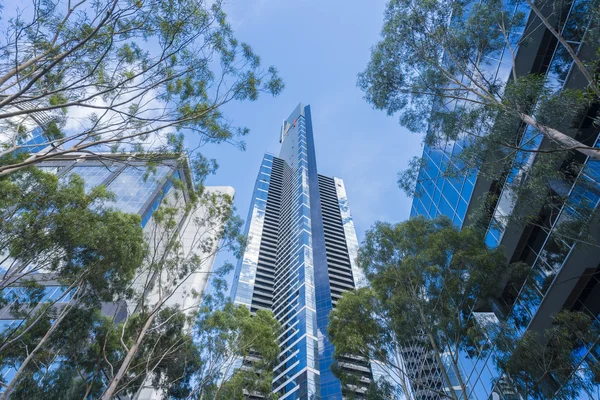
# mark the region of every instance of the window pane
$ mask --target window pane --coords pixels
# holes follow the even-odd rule
[[[107,203],[124,212],[133,213],[139,213],[144,204],[149,200],[152,194],[157,188],[169,171],[169,167],[164,166],[160,166],[156,168],[155,172],[148,172],[146,167],[140,166],[127,166],[108,186],[108,190],[115,194],[115,201]]]
[[[85,184],[85,188],[86,194],[90,192],[93,187],[99,186],[102,182],[108,178],[113,171],[105,166],[87,166],[76,166],[69,171],[67,175],[76,174],[80,176],[84,180]],[[67,178],[63,178],[63,180]]]

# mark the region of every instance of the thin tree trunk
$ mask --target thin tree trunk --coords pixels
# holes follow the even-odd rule
[[[400,355],[400,350],[397,344],[398,344],[398,340],[395,337],[395,333],[394,335],[395,349],[394,354],[398,368],[403,371],[405,366],[403,360],[403,358],[401,362]],[[409,400],[413,400],[406,381],[406,376],[402,376],[404,377],[401,377],[401,385],[405,394],[405,397],[408,397]]]
[[[522,121],[528,125],[540,131],[545,136],[556,142],[567,150],[575,150],[595,160],[600,160],[600,148],[590,147],[555,129],[538,123],[534,118],[529,115],[521,112],[519,115]]]
[[[47,308],[23,331],[16,336],[17,337],[11,338],[14,331],[9,334],[4,340],[4,341],[0,347],[0,352],[2,352],[5,348],[13,343],[18,340],[37,324],[37,323],[46,313],[49,310],[57,303],[62,299],[82,281],[80,279],[69,286],[58,299],[56,299],[53,303],[49,304]]]
[[[457,358],[455,361],[453,355],[452,358],[452,366],[456,375],[463,394],[464,399],[468,399],[467,393],[467,389],[457,364],[458,360]],[[457,351],[457,356],[458,354],[458,349]]]
[[[433,349],[434,355],[440,367],[440,369],[448,387],[453,399],[458,400],[458,398],[456,394],[452,388],[453,386],[445,368],[443,361],[441,358],[441,353],[435,341],[435,339],[427,326],[428,322],[426,318],[420,305],[417,304],[418,311],[425,330],[427,334],[428,338]],[[467,394],[463,392],[463,398]]]
[[[5,400],[9,398],[17,383],[20,376],[24,371],[27,366],[37,352],[47,341],[52,334],[57,328],[72,308],[66,305],[64,309],[61,311],[61,315],[56,319],[50,328],[39,342],[35,348],[30,352],[19,368],[4,392],[0,400]]]
[[[587,80],[589,85],[596,95],[596,96],[600,97],[600,89],[597,85],[592,75],[575,52],[571,46],[567,41],[552,25],[548,20],[542,13],[540,9],[536,6],[532,0],[526,0],[532,10],[536,15],[540,19],[544,25],[555,37],[564,47]]]
[[[156,312],[152,312],[149,316],[147,320],[139,334],[133,346],[131,346],[124,360],[116,374],[111,380],[107,388],[102,396],[102,400],[108,400],[112,399],[118,385],[123,378],[125,374],[128,369],[131,362],[136,354],[138,349],[142,342],[156,315]]]

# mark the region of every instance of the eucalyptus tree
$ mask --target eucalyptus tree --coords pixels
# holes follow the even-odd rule
[[[530,9],[544,26],[557,40],[564,51],[576,66],[577,70],[583,75],[588,84],[587,88],[594,94],[596,98],[600,98],[600,80],[597,73],[598,61],[597,55],[590,60],[583,59],[579,52],[581,45],[586,45],[593,49],[600,49],[600,3],[596,0],[582,2],[574,5],[572,1],[556,0],[525,0]],[[564,30],[568,18],[572,19],[570,25],[574,25],[577,34],[573,35],[571,29]],[[573,21],[577,21],[581,23],[573,24]]]
[[[104,151],[131,150],[138,154],[148,149],[181,151],[185,136],[195,148],[207,143],[230,142],[243,145],[240,139],[249,130],[234,125],[221,110],[221,106],[233,101],[256,100],[260,93],[278,94],[284,86],[274,67],[262,68],[260,58],[249,45],[237,40],[222,8],[222,1],[188,0],[112,0],[90,1],[57,0],[53,1],[34,1],[30,7],[19,7],[17,2],[2,9],[0,48],[0,92],[1,156],[31,153],[26,158],[2,157],[0,175],[6,175],[25,167],[63,154],[85,151],[108,157]],[[43,139],[34,145],[28,140],[28,132],[37,127],[43,130]],[[44,147],[55,151],[36,151]]]
[[[365,99],[377,108],[385,110],[390,114],[399,113],[401,123],[413,131],[427,132],[426,142],[431,143],[444,139],[454,139],[463,130],[470,140],[478,141],[484,135],[487,141],[509,149],[529,149],[515,141],[516,131],[521,125],[528,125],[537,135],[549,139],[554,145],[554,151],[576,151],[595,159],[600,159],[600,150],[584,144],[572,138],[565,126],[586,100],[580,93],[551,90],[540,77],[518,77],[515,66],[517,48],[527,44],[527,37],[519,37],[525,26],[525,13],[521,11],[513,12],[514,6],[501,1],[465,2],[437,2],[402,0],[391,0],[387,7],[381,41],[373,48],[370,61],[365,71],[359,75],[358,86],[365,91]],[[507,83],[496,77],[496,71],[489,68],[504,50],[512,66],[512,75]],[[490,129],[500,117],[504,129]],[[552,112],[559,109],[567,115],[558,117]],[[447,108],[451,101],[457,101]]]
[[[331,314],[328,332],[335,347],[335,357],[339,363],[350,354],[368,359],[380,365],[388,382],[407,397],[417,396],[419,392],[450,399],[469,398],[470,387],[463,379],[465,372],[459,357],[480,357],[496,367],[497,374],[488,384],[503,380],[525,398],[542,399],[548,398],[569,399],[584,395],[594,396],[600,365],[587,355],[598,347],[599,331],[591,316],[580,311],[564,310],[556,314],[548,327],[537,330],[527,330],[527,319],[524,324],[516,309],[499,318],[488,314],[504,289],[509,286],[520,288],[523,282],[532,272],[528,265],[519,263],[507,265],[502,248],[488,249],[477,229],[469,226],[458,231],[445,216],[432,221],[418,217],[399,224],[377,223],[367,234],[359,253],[360,264],[371,286],[344,294]],[[444,382],[441,388],[432,379],[436,367]],[[412,356],[415,348],[420,349],[420,360]],[[436,359],[434,364],[425,362],[428,357]],[[460,386],[460,392],[449,389],[456,385]],[[352,379],[339,373],[342,379]]]
[[[145,247],[139,216],[126,214],[105,208],[102,203],[111,197],[104,188],[97,188],[86,194],[83,181],[76,176],[62,182],[54,175],[29,167],[0,180],[0,213],[3,219],[0,225],[1,251],[3,273],[0,283],[2,290],[1,305],[6,316],[16,322],[2,332],[0,338],[0,358],[3,365],[12,365],[16,371],[11,382],[4,383],[3,397],[9,396],[22,375],[38,368],[39,357],[44,357],[48,343],[58,339],[65,328],[74,326],[73,319],[76,314],[83,321],[82,313],[92,313],[104,302],[111,302],[118,294],[125,294],[137,268],[142,264]]]
[[[246,308],[234,306],[225,300],[223,276],[231,269],[228,265],[213,271],[209,267],[216,253],[224,249],[236,250],[245,243],[240,233],[241,221],[235,216],[230,196],[204,188],[190,189],[184,205],[179,181],[173,181],[174,194],[163,201],[142,233],[139,216],[114,211],[104,206],[103,201],[112,198],[105,188],[99,187],[86,192],[83,181],[76,174],[65,180],[33,168],[27,168],[0,179],[3,190],[1,196],[3,259],[4,271],[2,305],[17,322],[0,334],[0,365],[13,371],[3,384],[2,398],[112,398],[119,395],[133,396],[150,391],[173,398],[241,398],[246,393],[260,393],[270,397],[271,372],[278,354],[278,324],[270,312],[260,312],[252,317]],[[188,280],[214,274],[215,295],[205,299]],[[50,297],[46,292],[49,285],[60,285],[61,292]],[[238,360],[244,368],[237,370]]]
[[[359,74],[358,85],[365,93],[365,99],[376,108],[399,115],[400,123],[411,131],[424,134],[424,144],[433,149],[430,153],[440,168],[440,176],[456,181],[476,175],[489,184],[490,191],[479,204],[479,211],[471,218],[486,230],[496,206],[501,203],[504,213],[491,220],[496,229],[503,229],[510,223],[539,225],[548,232],[551,228],[541,215],[559,215],[574,186],[581,192],[597,190],[598,175],[585,162],[599,160],[600,150],[589,140],[594,139],[598,81],[595,74],[598,58],[600,17],[596,0],[586,0],[574,6],[566,21],[564,11],[569,9],[571,2],[553,1],[504,2],[500,1],[465,2],[461,1],[439,2],[393,0],[388,3],[381,39],[372,50],[371,59],[365,71]],[[519,51],[528,52],[535,31],[546,29],[545,24],[555,26],[554,34],[561,38],[557,45],[555,60],[545,75],[519,74],[516,61]],[[415,157],[399,175],[398,184],[411,195],[423,196],[422,187],[434,185],[438,176],[428,177],[421,173],[428,159]],[[555,234],[563,239],[596,243],[594,239],[586,236],[586,229],[592,222],[591,204],[582,202],[572,215],[570,227],[555,227]],[[573,70],[588,70],[587,86],[576,89],[560,89],[554,76],[566,77],[573,62]],[[576,40],[592,50],[584,52],[588,58],[581,60],[582,54],[566,51],[564,45],[575,46]],[[526,18],[528,7],[534,7],[533,13],[547,19]]]
[[[229,194],[212,191],[200,187],[184,205],[181,192],[176,191],[174,198],[165,198],[153,215],[150,226],[146,228],[147,249],[142,266],[136,272],[131,284],[134,295],[130,303],[134,304],[135,314],[131,314],[134,319],[143,321],[129,342],[123,345],[121,362],[107,378],[107,386],[102,398],[109,399],[127,388],[127,372],[140,356],[139,351],[146,340],[153,340],[147,336],[154,330],[155,320],[164,309],[176,303],[181,303],[181,299],[175,302],[175,296],[184,298],[184,307],[180,311],[193,317],[200,306],[201,294],[190,289],[183,293],[186,284],[199,275],[208,276],[211,272],[211,263],[218,252],[226,250],[237,251],[243,243],[240,229],[242,222],[234,213],[233,200]],[[122,323],[123,329],[127,329],[129,317]]]
[[[272,392],[273,370],[279,354],[278,338],[280,331],[280,327],[272,312],[265,310],[258,310],[253,316],[245,306],[234,305],[229,301],[211,312],[210,298],[203,306],[195,325],[196,341],[202,352],[204,362],[195,375],[187,398],[205,398],[223,400],[233,399],[240,400],[246,399],[249,394],[259,395],[267,399],[276,399],[277,395]]]
[[[462,396],[466,398],[468,392],[459,367],[459,352],[466,346],[471,312],[484,307],[487,301],[500,293],[503,280],[511,271],[500,249],[488,249],[477,230],[469,228],[458,231],[447,218],[431,220],[418,217],[399,224],[378,223],[368,231],[359,253],[359,260],[371,287],[344,294],[330,318],[329,333],[335,346],[336,357],[351,354],[378,361],[388,368],[391,377],[401,386],[406,381],[414,388],[425,389],[444,398],[458,399],[458,395],[453,391],[428,386],[427,379],[408,373],[401,356],[404,346],[419,345],[434,357],[442,375],[445,389],[454,386],[444,366],[454,371],[461,387]]]
[[[600,331],[589,315],[578,311],[563,310],[555,315],[551,325],[543,331],[529,330],[523,333],[509,320],[489,332],[497,349],[496,365],[511,378],[512,384],[525,399],[570,399],[586,396],[593,398],[598,396],[597,377],[600,372],[600,364],[586,356],[598,346]]]
[[[133,276],[135,268],[139,265],[144,252],[143,239],[139,216],[121,213],[106,208],[104,203],[113,197],[102,185],[86,193],[83,180],[75,174],[64,180],[36,168],[27,168],[8,178],[0,178],[0,248],[3,271],[0,288],[4,289],[17,281],[32,277],[41,272],[54,273],[60,278],[76,274],[80,266],[90,267],[88,279],[95,279],[96,291],[122,290]],[[112,273],[106,279],[101,277],[108,271]],[[118,264],[123,264],[121,269],[111,270]]]
[[[139,347],[133,362],[129,366],[117,391],[119,395],[137,396],[143,389],[150,388],[161,397],[173,399],[244,399],[248,393],[259,394],[266,398],[275,398],[271,392],[272,371],[277,359],[279,326],[271,312],[259,311],[253,317],[245,306],[235,306],[230,302],[214,302],[206,298],[199,311],[192,316],[175,307],[165,307],[158,312],[152,327]],[[122,360],[124,343],[131,343],[145,323],[144,315],[133,315],[125,325],[101,313],[99,309],[87,310],[76,309],[68,315],[65,321],[36,357],[36,365],[27,369],[11,393],[10,399],[66,399],[99,398],[106,389],[106,377],[111,375]],[[14,362],[24,350],[13,347],[4,356],[3,362]],[[46,320],[46,326],[38,325],[39,332],[30,331],[30,336],[22,340],[27,344],[47,329],[49,324]]]

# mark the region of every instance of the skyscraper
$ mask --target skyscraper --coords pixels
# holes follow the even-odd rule
[[[597,222],[600,208],[600,161],[578,156],[581,169],[575,180],[551,183],[547,196],[567,199],[554,208],[543,207],[540,203],[533,210],[515,196],[514,186],[506,183],[527,176],[527,165],[533,165],[540,160],[534,150],[541,148],[549,141],[540,136],[532,137],[531,128],[523,129],[520,145],[527,150],[521,151],[509,173],[492,178],[473,171],[464,177],[448,176],[444,173],[453,163],[453,156],[462,152],[469,142],[463,132],[457,132],[458,140],[434,146],[425,146],[422,163],[410,217],[420,215],[430,219],[445,214],[459,229],[472,223],[485,194],[491,194],[497,199],[493,205],[485,240],[490,248],[501,246],[510,262],[521,262],[529,266],[530,274],[524,281],[506,287],[491,309],[472,313],[473,322],[480,326],[518,319],[523,331],[542,332],[551,326],[553,316],[562,310],[582,311],[590,316],[596,325],[600,323],[600,249],[597,243],[600,236],[600,226]],[[530,12],[528,2],[505,2],[506,6],[529,15],[523,32],[514,31],[514,41],[522,36],[527,38],[527,45],[517,50],[514,66],[506,63],[504,56],[488,64],[492,80],[507,81],[513,68],[517,76],[544,75],[555,90],[580,89],[587,86],[572,59],[548,29],[540,29],[540,18]],[[469,398],[478,399],[490,398],[511,400],[520,398],[507,376],[498,369],[493,360],[495,349],[484,351],[477,350],[473,356],[459,351],[458,357]],[[563,9],[558,11],[547,5],[541,11],[555,24],[563,37],[568,37],[572,46],[584,60],[596,51],[583,41],[590,25],[587,1],[562,4]],[[561,225],[569,222],[583,203],[587,211],[596,218],[589,232],[591,243],[578,242],[560,234]],[[600,352],[597,344],[592,350],[581,355],[575,352],[571,355],[579,362],[580,368],[571,370],[568,378],[550,378],[546,389],[554,396],[565,386],[568,379],[579,379],[585,369],[600,364]],[[576,138],[591,146],[600,147],[600,130],[591,121],[597,109],[592,106],[574,124]],[[440,366],[434,361],[430,363],[416,363],[407,371],[410,376],[424,375],[432,388],[437,376],[429,370]],[[531,223],[510,220],[510,216],[526,213],[531,215]],[[428,352],[416,353],[418,361],[426,359]],[[595,391],[600,379],[594,378]],[[588,391],[581,397],[592,396]],[[570,163],[564,163],[560,168],[565,168]],[[430,393],[430,398],[440,398]],[[458,102],[450,102],[453,108]]]
[[[343,388],[331,371],[333,348],[326,333],[329,314],[344,291],[351,290],[360,285],[361,274],[355,263],[358,244],[342,179],[319,176],[317,169],[310,107],[300,104],[283,123],[280,136],[281,148],[278,158],[268,153],[264,156],[254,190],[246,228],[249,239],[245,252],[237,266],[232,291],[233,302],[245,305],[253,312],[260,309],[272,310],[281,325],[279,364],[275,367],[273,389],[283,399],[341,399],[344,391],[352,391],[360,396],[370,381],[370,369],[368,363],[355,360],[342,365],[360,376],[364,385]]]

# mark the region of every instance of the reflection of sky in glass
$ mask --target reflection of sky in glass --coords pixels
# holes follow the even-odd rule
[[[510,187],[505,186],[498,201],[490,227],[486,236],[486,243],[492,247],[497,247],[502,239],[506,225],[506,219],[511,214],[514,207],[514,193]],[[589,19],[589,15],[586,11],[589,7],[589,0],[575,0],[572,5],[570,12],[562,30],[562,35],[569,39],[569,43],[575,50],[579,49],[581,39],[584,31],[583,27],[587,26]],[[558,43],[548,69],[547,77],[549,86],[557,90],[561,90],[565,83],[572,66],[573,62],[564,46]],[[535,159],[535,153],[523,152],[518,152],[513,168],[507,179],[508,182],[525,176]],[[536,132],[530,127],[528,127],[520,143],[522,147],[531,150],[538,149],[542,141],[542,135]]]
[[[454,185],[448,185],[450,180],[442,176],[444,171],[444,163],[449,152],[447,147],[436,149],[425,148],[423,157],[425,162],[418,179],[417,192],[419,196],[415,197],[410,216],[423,215],[431,219],[442,213],[451,218],[458,227],[462,225],[456,218],[464,217],[464,213],[458,210],[463,199],[469,201],[472,187],[467,187],[460,190]],[[544,294],[555,273],[560,269],[569,256],[572,247],[552,233],[546,240],[533,262],[533,274],[523,287],[513,308],[511,316],[520,332],[524,330],[538,309]],[[581,204],[596,208],[600,200],[600,162],[590,161],[578,181],[583,183],[574,187],[568,204],[564,206],[559,218],[555,219],[555,224],[569,220],[568,216],[574,214]],[[472,398],[489,398],[494,381],[500,378],[500,372],[495,370],[493,363],[478,356],[474,359],[461,354],[460,360],[468,381]],[[486,241],[490,247],[496,247],[502,239],[506,225],[506,218],[512,214],[514,207],[514,195],[507,185],[500,196],[486,236]],[[567,20],[562,34],[569,39],[572,47],[577,50],[589,16],[588,8],[589,0],[576,0]],[[562,46],[558,45],[550,65],[547,77],[551,86],[560,91],[572,67],[572,61]],[[535,157],[532,153],[520,152],[507,179],[509,183],[524,178]],[[539,147],[542,137],[527,129],[520,145],[529,149],[535,149]],[[506,50],[498,67],[496,79],[505,81],[509,76],[511,67],[506,62],[511,60]],[[488,60],[483,70],[490,74],[494,68],[492,60]],[[451,188],[456,188],[461,195],[456,203],[456,193]]]
[[[317,329],[316,302],[312,245],[308,163],[307,135],[305,117],[300,105],[284,123],[291,125],[282,143],[279,158],[283,159],[291,170],[291,184],[287,190],[291,190],[291,196],[282,202],[282,215],[285,209],[291,208],[291,214],[281,224],[291,223],[290,238],[279,238],[283,242],[289,241],[289,253],[293,262],[286,268],[281,270],[280,276],[276,278],[277,291],[284,293],[297,292],[293,299],[286,299],[287,294],[280,300],[294,305],[293,307],[285,307],[275,315],[284,327],[294,326],[294,340],[285,340],[280,343],[282,364],[274,371],[274,393],[286,388],[286,392],[297,390],[307,390],[309,395],[316,394],[318,383],[318,376],[307,369],[306,377],[295,375],[308,367],[319,370],[319,359],[323,350],[323,333]]]
[[[476,179],[476,171],[466,171],[459,165],[453,165],[454,169],[462,172],[464,176],[450,178],[443,175],[454,156],[461,152],[465,142],[461,140],[457,142],[450,141],[438,147],[432,147],[426,146],[423,153],[425,164],[421,169],[417,181],[416,193],[411,210],[411,217],[421,215],[432,219],[440,215],[444,215],[450,218],[457,227],[462,227],[464,222],[468,205],[470,201]],[[510,50],[506,47],[486,57],[479,65],[480,72],[485,75],[487,81],[504,83],[509,76],[512,66]],[[518,50],[517,46],[523,31],[523,26],[514,26],[513,31],[509,33],[509,39],[514,53]],[[508,11],[513,13],[524,12],[526,17],[529,10],[525,2],[520,2]],[[450,111],[459,106],[466,106],[463,101],[452,100],[440,106]]]
[[[35,153],[41,151],[47,147],[48,147],[48,140],[44,134],[43,130],[40,127],[36,127],[23,138],[19,141],[19,145],[25,146],[23,148],[16,151],[16,154],[24,152]]]
[[[3,289],[1,295],[7,306],[17,303],[21,304],[51,302],[56,302],[57,304],[66,303],[70,301],[72,293],[65,293],[67,287],[61,286],[44,286],[42,292],[32,291],[23,287],[16,286]],[[0,324],[0,333],[10,327],[16,320],[7,320],[2,324]]]
[[[146,166],[127,166],[108,186],[108,190],[115,194],[115,200],[106,204],[128,213],[139,213],[142,207],[150,198],[153,193],[163,181],[165,177],[170,170],[168,166],[157,166],[155,172],[148,172]]]
[[[232,293],[235,303],[247,305],[250,308],[252,301],[253,289],[257,271],[258,260],[266,207],[273,160],[273,156],[265,153],[259,172],[254,191],[246,226],[247,244],[242,258],[239,262],[237,267],[236,275],[239,279],[234,279]]]
[[[425,165],[420,171],[417,186],[417,194],[414,198],[410,216],[421,215],[432,219],[440,215],[444,215],[450,218],[458,228],[462,227],[476,178],[476,171],[464,171],[468,176],[461,176],[445,177],[444,172],[451,161],[452,154],[457,154],[463,149],[460,142],[449,142],[443,149],[426,146],[423,155]],[[459,166],[454,165],[455,170],[460,170]]]
[[[346,242],[349,258],[351,265],[354,283],[356,288],[364,287],[367,283],[362,270],[358,267],[357,262],[358,250],[359,246],[354,225],[344,184],[342,179],[334,178],[339,205]]]
[[[24,320],[16,319],[2,319],[4,320],[0,320],[0,334],[9,329],[13,329],[19,326],[23,321]]]
[[[84,181],[85,189],[86,193],[89,193],[91,189],[101,184],[113,173],[116,168],[110,169],[104,166],[76,166],[67,172],[67,174],[61,178],[63,179],[67,179],[65,178],[72,174],[76,174],[80,176]]]
[[[38,166],[37,168],[46,173],[57,174],[60,169],[59,167],[42,166]]]
[[[501,240],[506,228],[507,220],[512,213],[515,206],[516,199],[513,189],[513,185],[526,177],[535,160],[535,153],[523,151],[519,151],[516,156],[513,166],[507,178],[508,185],[504,186],[493,214],[492,221],[486,235],[486,243],[492,248],[497,247]],[[541,145],[543,136],[529,127],[525,131],[520,143],[521,147],[528,150],[535,150]]]

